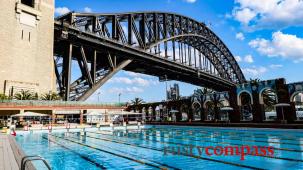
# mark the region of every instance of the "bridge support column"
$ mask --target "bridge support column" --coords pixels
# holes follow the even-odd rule
[[[123,61],[118,65],[114,67],[111,71],[100,80],[96,83],[87,91],[80,97],[79,96],[78,101],[83,101],[87,99],[89,97],[98,89],[107,81],[112,77],[118,72],[128,65],[128,64],[132,62],[133,61],[129,59],[124,61]]]
[[[65,89],[64,94],[64,100],[66,101],[70,100],[70,90],[71,74],[71,67],[72,55],[73,45],[71,44],[69,44],[67,50],[67,51],[65,55],[67,56],[63,57],[63,81]]]

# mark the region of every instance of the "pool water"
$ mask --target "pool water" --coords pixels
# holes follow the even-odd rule
[[[46,132],[20,133],[15,138],[27,155],[40,155],[46,159],[54,170],[72,170],[117,169],[276,169],[303,169],[303,130],[284,130],[225,128],[201,127],[169,126],[147,126],[141,129],[125,130],[108,130],[89,129],[84,135],[78,131],[70,132],[62,131],[52,132],[50,135]],[[245,155],[245,159],[241,160],[239,155],[224,155],[214,154],[215,149],[209,148],[210,155],[205,152],[205,148],[210,147],[214,147],[238,146],[240,149],[242,145],[262,147],[270,147],[274,150],[273,155]],[[42,164],[35,162],[37,169],[44,169]],[[192,153],[185,152],[189,145],[192,147]],[[202,155],[197,148],[204,149]]]

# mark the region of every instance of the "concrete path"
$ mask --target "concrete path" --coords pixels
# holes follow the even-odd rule
[[[9,140],[7,135],[3,134],[0,133],[0,170],[18,170],[19,168],[12,150]]]

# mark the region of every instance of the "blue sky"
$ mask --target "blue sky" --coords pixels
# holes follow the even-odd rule
[[[107,13],[115,12],[142,11],[164,11],[173,12],[185,15],[207,24],[225,43],[236,58],[247,79],[252,78],[259,78],[263,80],[284,77],[289,82],[303,81],[303,1],[301,0],[205,0],[71,0],[56,0],[56,16],[63,14],[69,11]],[[147,101],[160,101],[165,99],[165,82],[158,82],[158,78],[149,76],[130,73],[121,71],[95,93],[88,101],[97,102],[99,97],[99,102],[118,102],[118,93],[122,93],[120,100],[126,102],[136,97],[140,97]],[[198,87],[184,83],[178,82],[180,86],[180,92],[183,97],[189,95]],[[167,85],[172,85],[176,81],[170,81]]]

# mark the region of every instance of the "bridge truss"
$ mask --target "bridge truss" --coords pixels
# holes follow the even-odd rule
[[[232,88],[237,84],[245,82],[245,78],[240,68],[235,59],[229,50],[224,44],[205,24],[188,17],[172,13],[152,12],[124,13],[110,14],[76,13],[71,12],[56,19],[55,24],[54,62],[58,85],[60,91],[65,100],[85,100],[99,88],[116,73],[121,70],[125,70],[140,73],[151,75],[170,80],[177,80],[222,91]],[[81,76],[73,80],[71,79],[72,69],[72,61],[76,61],[81,71]]]

